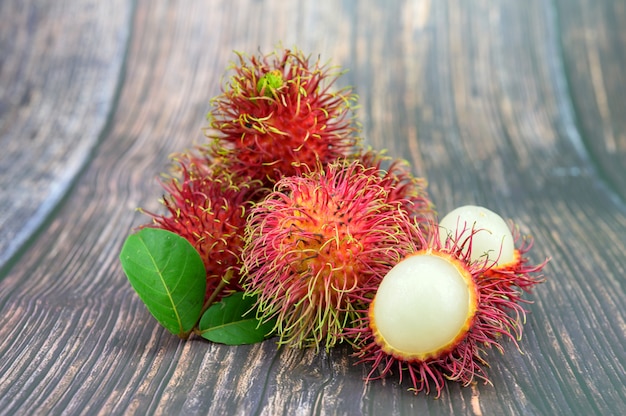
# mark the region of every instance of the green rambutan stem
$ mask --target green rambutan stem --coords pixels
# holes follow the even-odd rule
[[[220,282],[211,295],[204,303],[199,316],[198,320],[194,326],[193,333],[198,333],[197,329],[199,324],[202,317],[206,311],[215,301],[224,288],[228,285],[234,274],[232,270],[228,270],[225,275],[220,281]]]
[[[225,275],[220,281],[218,285],[211,295],[204,304],[203,306],[201,315],[203,315],[206,310],[214,303],[216,299],[222,291],[228,284],[232,278],[234,274],[232,270],[228,270]]]

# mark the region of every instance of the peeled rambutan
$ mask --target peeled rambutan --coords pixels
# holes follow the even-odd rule
[[[207,283],[205,300],[210,298],[216,290],[222,281],[228,281],[224,293],[235,290],[240,290],[239,281],[241,275],[243,238],[247,214],[252,201],[265,192],[259,181],[238,179],[203,154],[187,153],[174,156],[175,166],[173,176],[167,176],[160,182],[166,192],[161,201],[167,210],[165,215],[144,211],[153,218],[153,223],[147,226],[164,229],[175,233],[187,239],[199,253],[205,265]]]
[[[481,278],[489,281],[493,288],[499,292],[502,297],[517,302],[528,302],[522,298],[523,292],[531,292],[533,286],[544,281],[543,277],[537,274],[544,268],[549,258],[538,264],[531,264],[526,254],[531,248],[533,244],[533,238],[521,234],[519,228],[512,221],[506,222],[497,214],[487,208],[471,205],[467,205],[455,209],[442,218],[439,224],[440,230],[440,239],[452,238],[456,240],[471,239],[473,261],[485,261],[489,266]]]
[[[396,195],[395,182],[377,167],[365,167],[359,161],[339,160],[320,169],[302,175],[282,178],[268,197],[252,209],[247,228],[243,258],[246,275],[243,285],[248,293],[258,295],[259,318],[266,320],[277,318],[275,329],[281,343],[296,347],[312,346],[329,348],[343,340],[343,329],[357,318],[356,313],[367,294],[365,290],[377,285],[388,270],[408,253],[417,250],[409,216],[402,206],[408,202]]]
[[[455,209],[443,217],[439,222],[440,231],[439,236],[443,244],[445,240],[451,238],[457,241],[471,240],[471,244],[461,244],[465,251],[471,251],[471,260],[487,262],[496,267],[516,261],[516,256],[513,237],[508,225],[498,214],[484,207],[472,205],[466,205]]]
[[[223,159],[226,169],[238,176],[258,179],[270,186],[282,177],[300,174],[302,166],[312,167],[326,164],[352,153],[358,142],[352,109],[356,98],[347,87],[334,92],[331,88],[340,74],[317,61],[313,63],[299,51],[286,50],[268,55],[247,57],[238,53],[239,63],[233,66],[234,73],[221,94],[212,100],[213,108],[209,113],[210,126],[206,134],[214,140],[210,146],[212,154]]]
[[[409,254],[389,271],[378,287],[371,287],[374,297],[364,297],[371,300],[355,325],[346,329],[346,334],[353,340],[360,363],[369,363],[372,367],[365,380],[382,379],[397,369],[400,381],[407,372],[415,394],[423,390],[428,394],[433,387],[439,397],[446,379],[468,385],[477,379],[489,382],[485,370],[487,349],[492,348],[503,351],[501,339],[508,338],[518,347],[526,311],[519,303],[519,299],[502,290],[503,286],[495,284],[491,272],[495,263],[486,259],[476,259],[474,249],[480,253],[486,247],[474,246],[473,241],[479,241],[478,235],[482,232],[490,232],[490,223],[484,223],[480,229],[470,227],[440,238],[438,227],[428,227],[429,234],[419,233],[420,249]],[[541,266],[526,269],[528,273],[541,271]],[[517,282],[509,282],[509,287],[514,287]]]

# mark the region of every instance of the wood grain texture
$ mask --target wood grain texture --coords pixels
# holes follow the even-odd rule
[[[0,15],[3,19],[0,29],[0,134],[0,187],[3,193],[0,202],[0,228],[0,266],[6,263],[37,231],[66,193],[89,158],[102,133],[113,104],[129,33],[130,4],[120,0],[108,2],[88,1],[63,2],[11,1],[0,4]]]
[[[609,1],[599,3],[582,0],[577,1],[557,1],[558,23],[561,28],[562,55],[568,81],[569,89],[578,129],[589,155],[594,161],[599,173],[611,188],[620,195],[622,200],[626,198],[626,177],[623,172],[626,161],[626,104],[623,98],[626,92],[626,31],[614,28],[622,28],[626,26],[626,3]]]
[[[415,1],[247,0],[179,2],[137,0],[133,2],[9,2],[1,3],[0,138],[4,151],[0,158],[0,247],[6,266],[0,287],[0,414],[116,414],[367,415],[458,414],[591,415],[626,414],[625,292],[626,216],[624,113],[626,102],[624,91],[624,9],[619,1]],[[415,173],[428,177],[431,196],[442,213],[467,202],[485,205],[512,218],[535,237],[534,262],[551,255],[546,282],[535,290],[520,352],[508,343],[505,354],[490,353],[492,386],[479,384],[465,389],[448,382],[441,399],[411,394],[394,379],[363,384],[366,368],[354,365],[347,346],[322,353],[277,348],[273,342],[231,348],[196,339],[182,342],[157,325],[125,279],[117,255],[131,228],[148,221],[134,208],[158,209],[159,186],[154,178],[167,167],[169,154],[201,142],[210,98],[219,92],[224,71],[236,51],[271,51],[280,41],[349,69],[339,86],[352,85],[360,97],[359,117],[367,144],[411,161]],[[52,32],[59,40],[54,48],[46,43]],[[29,224],[33,221],[44,224],[39,233]]]

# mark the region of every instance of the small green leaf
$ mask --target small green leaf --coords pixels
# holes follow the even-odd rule
[[[145,228],[134,234],[130,235],[124,244],[120,254],[120,261],[130,283],[150,312],[166,329],[182,338],[186,338],[197,322],[202,310],[206,287],[206,271],[200,255],[187,240],[174,233],[161,229]]]
[[[255,308],[256,298],[252,296],[244,296],[244,292],[236,292],[208,308],[202,317],[199,325],[200,335],[204,338],[211,341],[231,345],[237,345],[250,344],[260,342],[269,337],[275,323],[274,321],[262,322],[255,317]]]

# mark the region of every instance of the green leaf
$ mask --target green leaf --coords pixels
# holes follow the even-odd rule
[[[256,318],[254,308],[256,301],[256,297],[252,296],[244,296],[244,292],[236,292],[208,308],[202,317],[199,325],[200,335],[204,338],[211,341],[231,345],[237,345],[250,344],[260,342],[270,336],[275,324],[274,320],[263,322]]]
[[[174,233],[161,229],[145,228],[134,234],[129,236],[124,244],[120,254],[120,261],[130,283],[150,312],[166,329],[182,338],[186,338],[197,322],[202,310],[206,287],[206,271],[200,255],[187,240]]]

